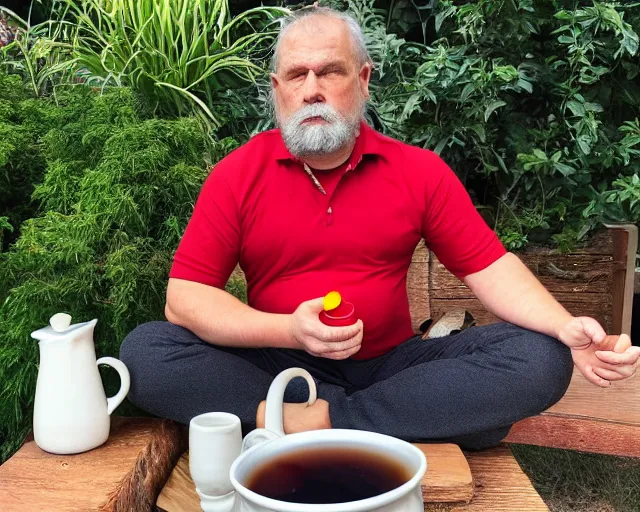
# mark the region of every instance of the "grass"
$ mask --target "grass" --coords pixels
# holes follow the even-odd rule
[[[514,455],[552,512],[640,512],[640,459],[589,454],[566,450],[520,445],[511,445]]]

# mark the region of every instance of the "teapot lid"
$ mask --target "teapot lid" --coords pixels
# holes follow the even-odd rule
[[[31,333],[31,337],[39,341],[50,341],[64,338],[72,332],[77,330],[91,323],[95,324],[98,320],[93,320],[89,322],[85,322],[71,325],[71,321],[72,317],[68,314],[64,313],[57,313],[50,318],[49,325]]]

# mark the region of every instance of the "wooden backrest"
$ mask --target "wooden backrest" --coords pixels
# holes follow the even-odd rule
[[[567,310],[577,316],[591,316],[597,319],[610,334],[630,333],[634,284],[635,255],[638,247],[638,228],[633,225],[609,226],[586,247],[564,255],[548,249],[532,248],[518,254],[523,261]],[[636,376],[603,389],[591,384],[575,369],[571,385],[561,401],[542,414],[515,424],[506,441],[621,455],[640,457],[640,444],[637,440],[640,435],[640,377]],[[416,248],[410,269],[407,284],[414,330],[418,334],[421,323],[429,317],[435,318],[446,311],[462,308],[472,313],[480,325],[496,322],[497,318],[487,312],[466,286],[446,270],[433,254],[421,244]]]

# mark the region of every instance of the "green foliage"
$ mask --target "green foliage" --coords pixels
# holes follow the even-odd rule
[[[584,213],[586,217],[592,217],[601,218],[611,222],[626,222],[632,219],[635,224],[640,224],[640,177],[637,173],[631,176],[623,176],[613,182],[613,188],[596,194],[596,196],[585,210]]]
[[[6,219],[0,225],[0,253],[13,241],[18,234],[20,224],[35,213],[38,202],[32,202],[30,198],[35,184],[39,182],[44,172],[45,162],[39,147],[39,138],[57,122],[63,121],[55,116],[56,109],[48,102],[34,100],[27,88],[23,88],[22,79],[17,75],[6,75],[0,71],[0,219]]]
[[[18,25],[18,33],[16,39],[5,47],[0,48],[0,68],[15,74],[19,74],[23,79],[26,88],[34,95],[40,97],[51,93],[55,85],[59,83],[64,77],[69,77],[75,61],[70,54],[70,47],[65,41],[68,28],[65,24],[52,23],[47,21],[32,25],[30,18],[25,20],[5,7],[0,6],[0,11],[9,14]]]
[[[130,90],[114,88],[101,97],[83,86],[59,92],[56,117],[67,121],[49,130],[43,137],[42,152],[46,165],[43,180],[35,187],[34,196],[41,204],[42,213],[23,223],[20,237],[10,250],[0,255],[0,299],[6,298],[0,307],[0,416],[0,437],[5,439],[0,458],[7,457],[29,426],[36,374],[37,344],[28,334],[46,323],[55,312],[68,311],[78,321],[99,318],[95,343],[99,355],[116,355],[122,340],[135,326],[145,321],[163,318],[165,286],[173,254],[192,211],[193,205],[207,172],[207,161],[215,161],[237,145],[231,140],[224,140],[210,148],[198,122],[192,118],[165,120],[141,118]]]
[[[365,29],[368,46],[376,66],[371,85],[372,99],[368,114],[377,128],[406,142],[437,151],[453,167],[510,249],[518,249],[530,242],[548,242],[555,235],[555,242],[569,248],[607,217],[639,223],[632,176],[640,171],[640,133],[637,119],[640,112],[640,88],[638,80],[638,32],[640,28],[640,5],[620,2],[563,2],[547,0],[475,0],[471,2],[444,0],[419,3],[406,0],[386,2],[393,10],[378,9],[375,0],[334,0],[326,3],[351,12]]]
[[[161,2],[157,0],[58,0],[54,5],[54,14],[60,24],[68,22],[74,27],[70,40],[76,61],[74,65],[78,75],[93,85],[129,85],[162,114],[180,115],[195,111],[205,114],[212,127],[219,128],[225,123],[210,106],[220,101],[219,94],[226,90],[245,86],[262,73],[262,69],[251,60],[262,58],[276,34],[273,21],[288,11],[275,7],[255,7],[232,18],[229,13],[228,0],[174,0]]]

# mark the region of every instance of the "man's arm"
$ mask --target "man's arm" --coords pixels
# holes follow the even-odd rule
[[[483,270],[466,276],[463,280],[485,307],[489,311],[506,321],[553,337],[572,349],[572,357],[576,366],[587,380],[602,387],[608,387],[611,382],[627,378],[635,374],[640,356],[640,347],[632,346],[631,341],[627,335],[615,335],[607,336],[603,328],[595,319],[588,317],[573,317],[552,296],[520,260],[516,255],[507,253]]]
[[[169,279],[165,310],[165,314],[168,321],[190,330],[203,340],[217,345],[250,348],[267,347],[290,348],[301,348],[291,334],[289,315],[273,314],[258,311],[243,303],[225,290],[195,282],[179,279]]]
[[[352,326],[338,327],[329,327],[320,322],[318,315],[323,308],[323,297],[304,302],[291,314],[275,314],[258,311],[243,303],[223,289],[186,280],[171,278],[168,285],[165,314],[168,321],[186,328],[202,339],[214,345],[244,348],[259,348],[268,347],[297,349],[304,350],[313,356],[338,360],[345,359],[359,351],[363,336],[363,325],[360,319]]]
[[[466,276],[463,280],[488,311],[508,322],[560,339],[562,335],[563,328],[573,319],[572,315],[559,303],[554,298],[515,254],[507,253],[483,270]]]

